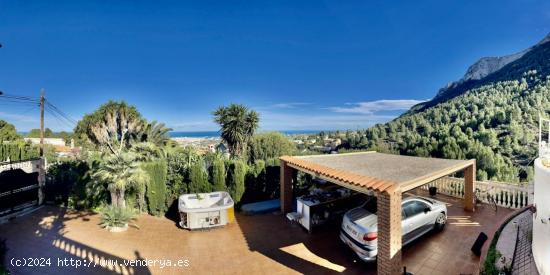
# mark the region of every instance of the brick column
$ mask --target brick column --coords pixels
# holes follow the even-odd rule
[[[291,212],[293,207],[292,205],[293,195],[292,187],[293,183],[292,178],[293,180],[293,169],[284,161],[280,161],[280,196],[281,210],[283,214]]]
[[[377,194],[378,216],[378,252],[377,273],[380,275],[391,275],[402,274],[401,250],[402,246],[401,219],[401,204],[402,198],[401,191],[397,189],[388,193],[384,192]]]
[[[467,167],[464,171],[464,205],[464,210],[469,211],[473,212],[475,207],[474,196],[475,187],[476,171],[476,166],[474,162],[472,165]]]

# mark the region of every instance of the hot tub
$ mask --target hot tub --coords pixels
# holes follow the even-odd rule
[[[223,226],[233,221],[234,217],[234,203],[228,192],[214,192],[210,193],[188,194],[179,196],[178,207],[180,214],[180,220],[179,225],[183,228],[192,230],[194,229],[209,228]]]

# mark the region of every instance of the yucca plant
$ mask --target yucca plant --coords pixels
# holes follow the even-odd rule
[[[138,225],[133,222],[136,220],[136,214],[134,210],[129,208],[124,208],[112,206],[106,206],[100,211],[101,215],[100,222],[100,226],[107,229],[111,230],[115,228],[126,228],[127,226],[131,226],[139,229]]]

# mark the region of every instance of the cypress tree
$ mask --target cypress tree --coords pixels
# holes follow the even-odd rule
[[[154,162],[146,163],[143,168],[147,173],[149,175],[150,181],[146,191],[147,205],[149,213],[156,215],[162,215],[166,210],[165,199],[166,201],[166,185],[167,169],[167,165],[165,161],[156,161]],[[139,193],[138,196],[142,196]]]
[[[247,166],[245,162],[241,160],[235,160],[232,165],[232,170],[229,189],[230,194],[233,199],[236,203],[240,202],[245,190],[245,179],[247,171]]]
[[[206,172],[202,162],[199,162],[191,166],[190,171],[189,180],[190,178],[189,186],[188,188],[190,193],[203,193],[211,191],[211,186],[208,180],[208,176]]]
[[[220,158],[219,158],[215,160],[214,160],[212,168],[213,190],[214,191],[226,191],[227,189],[226,182],[226,172],[224,160]]]

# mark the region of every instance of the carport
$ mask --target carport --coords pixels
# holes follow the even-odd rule
[[[301,171],[316,177],[362,193],[374,191],[378,199],[378,259],[377,268],[378,274],[402,274],[401,251],[401,207],[402,193],[416,188],[440,178],[464,170],[464,208],[468,211],[474,211],[474,204],[475,160],[457,160],[416,157],[369,152],[356,153],[304,156],[284,156],[280,158],[281,162],[280,192],[281,200],[281,209],[283,213],[291,212],[293,207],[293,186],[296,179],[296,171]]]

